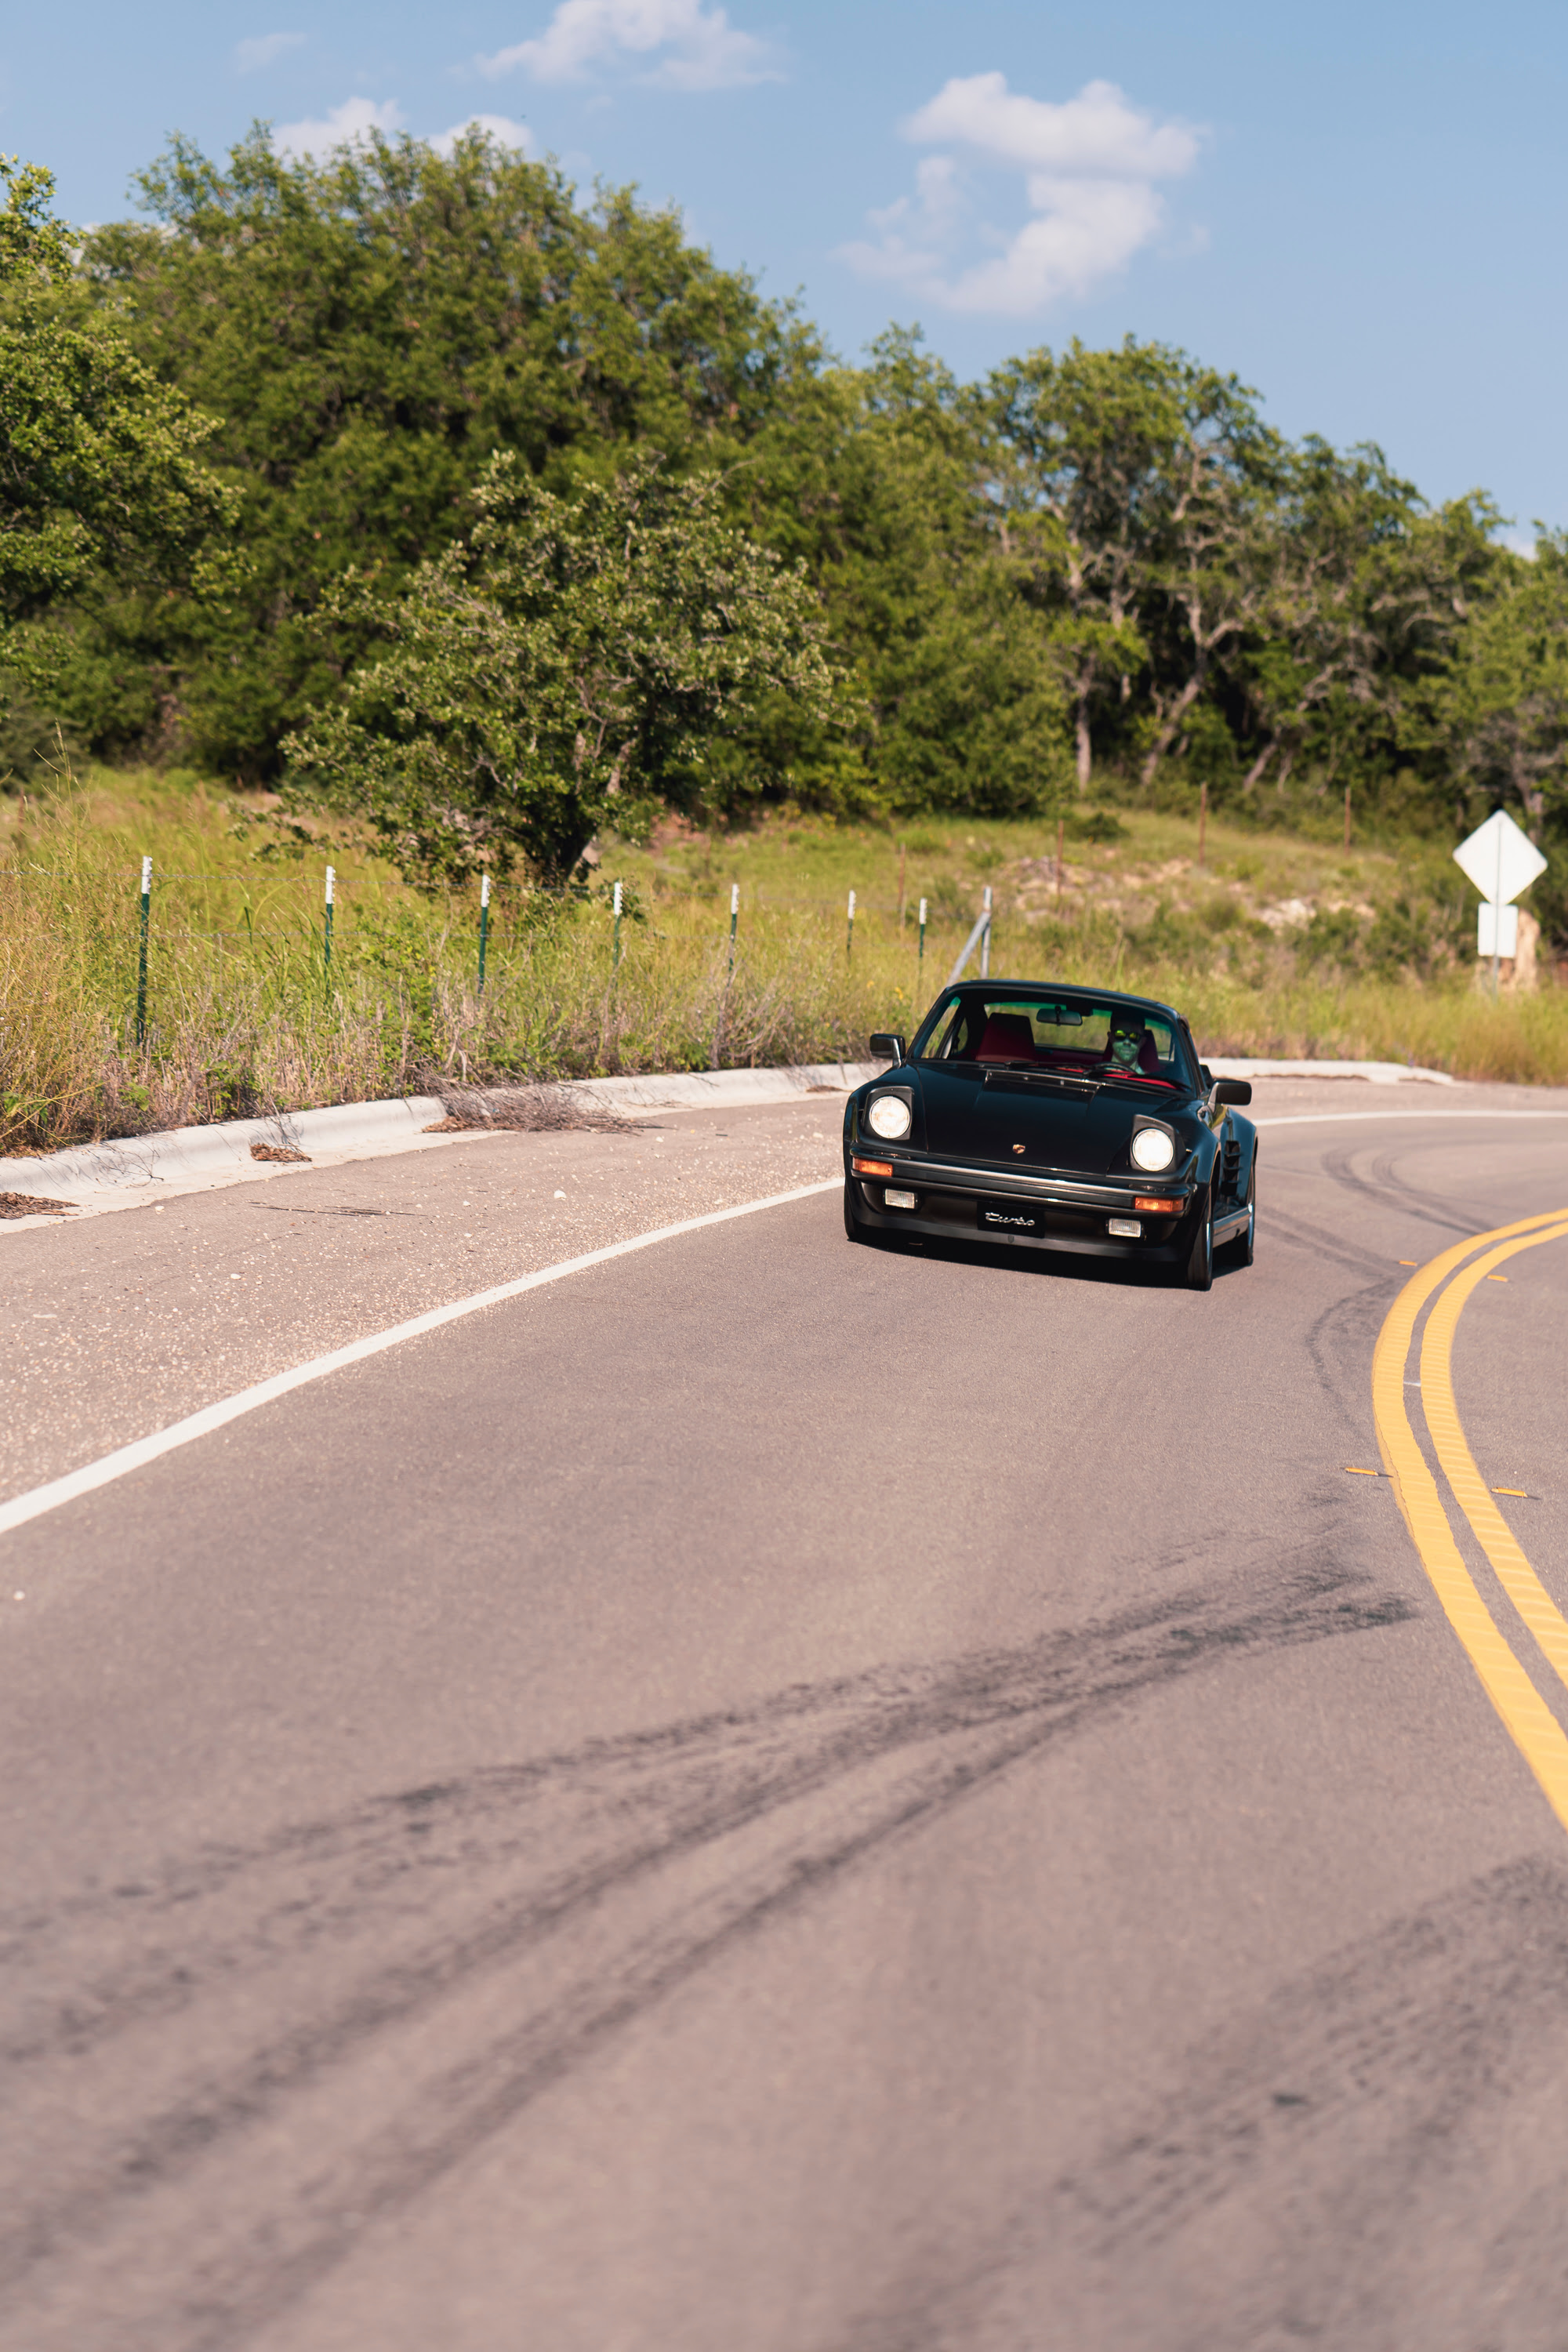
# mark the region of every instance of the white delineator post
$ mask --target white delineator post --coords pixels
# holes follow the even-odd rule
[[[992,934],[993,891],[991,886],[985,886],[983,903],[984,927],[981,944],[980,975],[982,979],[988,979]]]

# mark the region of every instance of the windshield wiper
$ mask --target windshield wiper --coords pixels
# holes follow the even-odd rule
[[[1065,1093],[1081,1097],[1096,1094],[1104,1081],[1099,1077],[1086,1074],[1047,1071],[1020,1063],[986,1066],[984,1084],[1009,1084],[1028,1089]]]

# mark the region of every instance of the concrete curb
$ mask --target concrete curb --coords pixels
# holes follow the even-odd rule
[[[1273,1076],[1325,1079],[1358,1079],[1378,1084],[1421,1082],[1450,1087],[1458,1082],[1449,1073],[1412,1065],[1379,1061],[1293,1060],[1209,1057],[1207,1066],[1215,1077],[1248,1078]]]
[[[150,1199],[286,1175],[301,1163],[257,1161],[250,1156],[253,1144],[302,1151],[315,1167],[483,1139],[488,1130],[479,1128],[435,1137],[423,1131],[443,1117],[444,1106],[437,1097],[420,1097],[329,1107],[262,1118],[223,1122],[80,1147],[37,1158],[0,1158],[0,1191],[71,1202],[82,1213],[140,1205]],[[788,1101],[815,1092],[843,1095],[886,1066],[868,1063],[669,1075],[568,1082],[566,1089],[598,1107],[636,1117],[675,1108],[725,1108]],[[0,1233],[55,1220],[50,1214],[0,1222]]]

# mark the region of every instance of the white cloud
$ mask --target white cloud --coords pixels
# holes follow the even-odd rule
[[[920,144],[958,141],[999,160],[1047,173],[1147,179],[1182,174],[1195,162],[1199,142],[1192,131],[1178,124],[1157,125],[1151,117],[1131,108],[1116,84],[1091,81],[1076,98],[1058,105],[1008,91],[1005,77],[997,72],[952,79],[904,126],[905,135]]]
[[[533,144],[532,134],[527,125],[500,115],[479,114],[435,136],[428,143],[440,154],[449,157],[460,137],[467,131],[476,128],[487,133],[502,145],[525,152],[531,152]]]
[[[378,103],[364,98],[353,98],[328,111],[324,119],[273,126],[273,144],[280,152],[299,159],[308,154],[321,159],[341,147],[359,142],[374,130],[391,135],[407,128],[402,108],[395,100]],[[440,155],[450,156],[460,136],[475,126],[506,146],[528,153],[534,144],[528,125],[504,116],[486,113],[473,116],[432,137],[428,142]]]
[[[724,6],[703,6],[703,0],[561,0],[542,36],[509,47],[479,61],[483,71],[494,78],[521,67],[541,81],[556,82],[585,79],[594,68],[646,59],[650,68],[640,77],[678,89],[699,90],[748,84],[777,77],[768,44],[731,26]]]
[[[395,100],[379,103],[356,96],[330,110],[325,119],[273,126],[272,139],[275,148],[297,159],[310,154],[321,159],[341,146],[360,141],[374,129],[390,134],[405,127],[402,110]]]
[[[244,39],[236,46],[236,60],[237,68],[242,74],[267,68],[289,50],[305,43],[305,35],[294,32],[276,32],[266,36]]]
[[[969,150],[981,165],[1023,172],[1023,193],[1033,217],[1008,237],[980,226],[982,240],[1004,248],[989,259],[963,261],[975,204],[952,155],[927,156],[917,168],[915,194],[869,217],[880,237],[847,245],[839,256],[861,274],[897,281],[919,296],[958,310],[1024,316],[1064,296],[1082,297],[1122,268],[1160,232],[1165,206],[1154,183],[1189,172],[1200,151],[1197,132],[1180,122],[1161,122],[1131,105],[1116,85],[1097,80],[1060,105],[1010,91],[1002,73],[952,79],[902,127],[917,144],[949,143]]]

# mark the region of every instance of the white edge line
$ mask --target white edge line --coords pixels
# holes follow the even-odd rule
[[[1340,1123],[1369,1121],[1426,1123],[1433,1121],[1556,1118],[1568,1118],[1568,1108],[1520,1109],[1433,1109],[1429,1110],[1380,1110],[1357,1113],[1329,1111],[1318,1113],[1262,1118],[1251,1122],[1258,1128],[1316,1123]]]
[[[0,1505],[0,1535],[129,1474],[300,1387],[487,1307],[654,1244],[837,1188],[843,1178],[837,1177],[660,1227],[542,1269],[431,1310],[300,1364],[237,1392],[79,1469]]]

